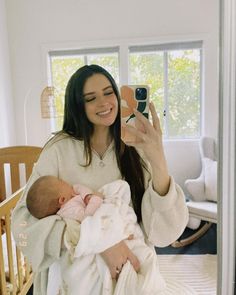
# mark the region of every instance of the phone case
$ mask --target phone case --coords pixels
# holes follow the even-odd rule
[[[148,119],[149,105],[149,87],[146,85],[125,85],[120,88],[121,100],[121,122],[134,126],[141,131],[144,130],[143,126],[137,121],[133,111],[135,109],[142,113]],[[125,142],[136,142],[136,136],[126,130],[121,126],[121,139]]]

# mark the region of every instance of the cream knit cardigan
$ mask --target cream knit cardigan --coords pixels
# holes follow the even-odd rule
[[[12,221],[12,229],[15,240],[18,245],[24,245],[21,249],[28,258],[35,273],[34,284],[34,295],[45,295],[47,287],[48,269],[53,262],[60,257],[65,249],[62,242],[65,228],[65,222],[60,216],[56,215],[51,216],[38,220],[31,215],[27,209],[25,200],[27,190],[38,177],[45,175],[53,175],[65,180],[70,184],[79,183],[89,187],[94,190],[98,190],[102,186],[117,179],[121,179],[121,175],[117,165],[114,148],[114,142],[109,146],[102,159],[93,150],[91,166],[86,167],[82,167],[81,164],[85,164],[84,149],[83,142],[69,137],[64,137],[47,145],[41,154],[39,159],[34,168],[23,195],[13,212]],[[172,176],[169,191],[164,197],[158,195],[153,189],[149,173],[145,173],[146,188],[142,203],[142,226],[148,243],[160,247],[165,247],[178,238],[184,230],[188,221],[188,211],[185,202],[185,197],[180,187],[175,183]],[[25,243],[21,243],[23,239]]]

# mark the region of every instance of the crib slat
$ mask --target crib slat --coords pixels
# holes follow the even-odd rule
[[[2,218],[2,216],[5,220],[7,215],[9,215],[10,216],[12,208],[14,208],[20,197],[23,190],[23,188],[19,190],[10,197],[6,199],[2,202],[0,204],[0,218]],[[0,266],[2,267],[1,272],[1,278],[5,283],[1,283],[2,292],[0,294],[3,295],[7,295],[6,287],[7,289],[6,283],[5,272],[3,252],[3,248],[1,244],[0,247]],[[10,226],[10,218],[7,218],[9,219],[5,221],[7,225],[9,226],[5,226],[9,236],[10,237],[9,233],[11,232],[9,228]],[[15,282],[11,285],[14,286],[15,290],[15,292],[12,294],[16,294],[16,280],[15,281],[13,277],[13,282]],[[9,273],[12,264],[9,261]],[[7,248],[9,252],[9,245],[7,245]]]
[[[32,172],[32,171],[34,164],[35,163],[28,162],[26,164],[25,162],[25,167],[26,181],[28,180]]]
[[[20,176],[19,167],[18,163],[12,163],[10,167],[11,177],[11,184],[12,192],[15,192],[18,188],[19,190],[20,184]]]
[[[16,294],[16,283],[14,273],[14,268],[13,253],[12,242],[10,224],[10,216],[11,212],[10,212],[5,216],[6,220],[6,233],[7,247],[8,257],[9,275],[10,283],[12,284],[13,288],[13,295]]]
[[[3,252],[2,235],[0,235],[0,290],[2,295],[7,295],[6,290],[6,283],[5,270],[4,261]],[[2,229],[0,222],[0,233]]]
[[[5,261],[8,258],[10,279],[10,283],[6,282],[4,259],[3,246],[2,239],[2,235],[0,235],[0,295],[25,295],[30,288],[33,282],[33,274],[29,264],[25,264],[25,261],[21,252],[18,248],[14,246],[14,243],[12,239],[10,223],[11,211],[15,206],[19,199],[23,191],[23,188],[16,192],[11,196],[0,203],[0,218],[4,218],[6,224],[7,225],[3,227],[6,228],[4,235],[8,234],[9,242],[6,237],[7,243],[7,257],[5,257]],[[16,263],[17,273],[15,273],[14,264],[15,266],[15,253],[16,255]],[[1,234],[2,227],[0,223],[0,232]],[[12,254],[10,254],[9,249],[12,249]],[[28,273],[27,278],[26,275],[27,271]],[[5,235],[3,240],[5,241]],[[11,290],[9,294],[10,288]]]
[[[6,195],[5,177],[4,172],[4,165],[2,162],[0,165],[0,202],[4,200]]]
[[[24,257],[24,264],[25,272],[26,282],[29,278],[30,272],[31,272],[31,268],[28,262],[27,261],[26,257]]]
[[[18,286],[20,290],[22,290],[23,284],[23,279],[24,281],[22,267],[22,262],[21,253],[17,247],[16,248],[16,255],[17,265],[18,281]]]
[[[19,293],[16,294],[18,295],[23,295],[27,294],[27,293],[32,285],[33,283],[33,273],[32,275],[31,273],[30,278],[24,285],[22,289]]]

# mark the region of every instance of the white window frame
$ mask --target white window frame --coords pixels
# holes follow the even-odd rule
[[[199,135],[193,138],[196,139],[200,138],[202,131],[202,92],[203,94],[202,87],[202,74],[203,76],[202,61],[203,44],[202,39],[198,41],[180,42],[160,44],[145,45],[131,46],[129,48],[129,53],[156,52],[163,52],[164,56],[164,108],[163,113],[165,110],[166,114],[164,121],[165,133],[165,139],[169,140],[173,139],[169,137],[169,107],[168,86],[168,52],[172,50],[177,50],[200,49],[200,85],[199,102],[200,106],[199,127]],[[180,139],[190,139],[187,137],[180,137]],[[130,73],[130,69],[128,72]],[[129,79],[130,82],[130,76]]]
[[[211,84],[206,89],[205,84],[206,77],[210,78],[211,72],[211,52],[214,51],[214,41],[209,34],[197,34],[193,35],[164,36],[153,38],[146,38],[110,40],[91,41],[66,43],[46,44],[41,45],[41,49],[43,65],[43,77],[44,85],[52,86],[50,70],[50,52],[64,50],[62,51],[77,50],[94,50],[94,49],[118,47],[119,49],[119,57],[120,71],[119,76],[121,85],[129,83],[129,71],[128,67],[129,61],[129,48],[132,46],[141,46],[156,44],[160,45],[162,44],[173,43],[192,42],[201,40],[203,44],[202,49],[203,49],[202,62],[202,88],[201,117],[200,121],[201,127],[201,134],[208,134],[208,126],[206,123],[206,118],[208,115],[208,111],[210,111],[210,107],[206,104],[204,99],[211,90]],[[54,119],[51,119],[45,123],[45,131],[47,135],[51,133],[54,125]],[[182,138],[178,139],[165,139],[165,141],[181,141],[186,140],[195,141],[198,139],[191,139]],[[214,90],[216,96],[218,92],[218,88]]]

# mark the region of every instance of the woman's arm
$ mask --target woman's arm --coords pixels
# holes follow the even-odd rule
[[[173,178],[169,176],[167,164],[164,153],[160,123],[154,106],[151,102],[150,108],[153,124],[140,113],[135,111],[136,118],[142,126],[142,130],[139,130],[131,126],[125,125],[128,131],[136,135],[136,141],[125,143],[139,149],[149,164],[149,169],[151,173],[150,177],[146,176],[148,185],[142,201],[142,216],[144,228],[149,241],[156,246],[163,247],[168,245],[177,239],[181,235],[185,228],[188,221],[188,212],[183,192],[179,186],[175,183]]]
[[[150,108],[153,124],[144,116],[141,113],[134,109],[134,113],[139,124],[143,128],[139,129],[129,125],[123,125],[123,128],[127,129],[127,131],[135,135],[136,140],[133,142],[126,142],[127,145],[135,147],[137,149],[141,150],[147,160],[151,164],[152,172],[152,178],[153,186],[156,192],[160,195],[166,195],[169,189],[170,182],[170,178],[164,152],[162,138],[162,132],[160,127],[160,123],[153,103],[150,103]]]
[[[189,217],[184,194],[181,188],[177,185],[172,177],[170,177],[170,182],[169,189],[168,193],[164,196],[158,195],[154,189],[152,184],[152,180],[149,181],[148,186],[144,194],[142,202],[142,221],[144,230],[149,241],[154,245],[160,247],[164,247],[169,245],[173,242],[178,239],[183,232],[188,222]]]
[[[61,255],[62,236],[65,228],[65,224],[61,217],[56,215],[40,219],[34,218],[29,212],[26,206],[26,197],[28,189],[36,179],[43,175],[53,175],[57,176],[58,173],[57,168],[57,164],[56,151],[51,147],[43,150],[37,163],[34,168],[31,176],[26,186],[24,193],[13,212],[12,219],[12,229],[14,238],[16,243],[32,264],[33,270],[38,272],[49,267],[50,264]]]

